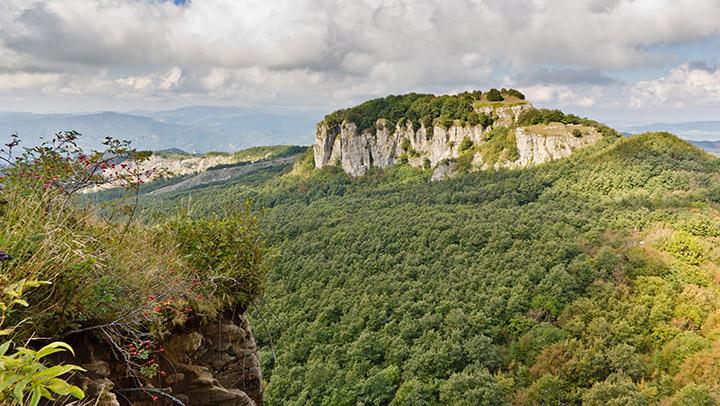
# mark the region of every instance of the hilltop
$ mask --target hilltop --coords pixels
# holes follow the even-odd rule
[[[513,89],[492,89],[487,92],[474,91],[452,96],[439,96],[414,93],[371,100],[360,105],[331,113],[316,126],[314,153],[315,167],[320,168],[330,165],[339,165],[352,176],[362,176],[372,167],[389,168],[398,163],[406,163],[411,166],[434,170],[434,180],[459,172],[478,169],[519,168],[535,165],[568,156],[574,151],[595,143],[602,135],[617,136],[615,132],[599,123],[555,110],[535,109],[522,93]]]

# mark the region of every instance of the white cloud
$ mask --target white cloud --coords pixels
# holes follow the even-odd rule
[[[575,106],[584,107],[594,107],[603,96],[603,91],[599,86],[585,87],[579,89],[564,85],[554,85],[538,85],[521,88],[521,91],[526,95],[527,99],[538,104],[543,104],[548,103],[562,107],[571,107]]]
[[[59,79],[61,75],[49,73],[39,73],[23,72],[3,73],[0,72],[0,90],[5,91],[14,89],[35,88],[45,86],[55,82]]]
[[[642,81],[635,84],[628,89],[632,107],[647,107],[667,106],[676,107],[703,107],[720,105],[720,69],[710,70],[694,66],[689,63],[683,63],[670,71],[667,76],[648,81]]]
[[[297,104],[336,104],[359,101],[364,97],[411,91],[447,91],[498,86],[497,77],[506,75],[548,102],[596,105],[599,101],[590,86],[614,86],[615,73],[677,63],[675,55],[661,47],[720,37],[720,2],[701,0],[384,0],[193,0],[182,6],[158,0],[4,0],[0,5],[0,89],[13,89],[21,95],[21,89],[33,89],[37,94],[97,96],[96,100],[128,97],[197,100],[224,100],[243,104],[292,100]],[[638,85],[635,105],[643,104],[640,98],[652,85]],[[22,79],[11,87],[13,74]],[[567,76],[574,83],[562,83]],[[5,101],[0,95],[0,109]]]

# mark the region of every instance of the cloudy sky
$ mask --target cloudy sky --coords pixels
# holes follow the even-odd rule
[[[383,95],[416,92],[450,93],[494,87],[513,87],[523,91],[537,107],[556,107],[602,120],[669,121],[720,119],[720,0],[215,0],[0,0],[0,110],[44,112],[149,109],[157,110],[195,104],[280,106],[331,110]]]

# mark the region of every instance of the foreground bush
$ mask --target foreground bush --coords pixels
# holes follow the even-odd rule
[[[166,217],[152,226],[135,220],[136,194],[140,185],[154,176],[163,176],[159,171],[140,172],[138,164],[150,154],[135,151],[126,143],[107,139],[105,151],[83,152],[76,144],[78,133],[68,132],[56,135],[53,140],[18,153],[19,140],[15,137],[0,153],[5,166],[0,175],[0,247],[13,258],[0,266],[0,286],[9,286],[23,279],[47,281],[52,284],[38,287],[27,294],[28,309],[21,309],[7,316],[9,324],[18,326],[11,334],[14,341],[33,336],[63,338],[82,332],[92,332],[102,339],[112,341],[119,350],[139,340],[152,340],[192,318],[208,318],[228,309],[245,308],[262,293],[262,277],[266,271],[267,251],[258,230],[258,216],[250,212],[249,204],[228,209],[229,217],[207,221],[193,218],[184,213]],[[125,197],[100,207],[84,203],[82,196],[98,186],[109,184],[126,189]],[[131,372],[152,375],[155,371],[145,369],[124,351]]]

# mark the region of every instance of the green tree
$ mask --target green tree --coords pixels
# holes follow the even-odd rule
[[[472,148],[474,144],[473,144],[472,140],[468,137],[465,137],[461,143],[460,142],[459,149],[460,153],[463,153],[467,151]]]
[[[498,89],[493,88],[486,92],[485,95],[487,99],[487,100],[492,102],[503,101],[504,99],[501,93]]]
[[[582,398],[584,405],[591,406],[643,406],[648,404],[646,397],[628,377],[621,374],[615,374],[608,377],[605,381],[594,384]]]
[[[486,371],[471,373],[464,372],[452,375],[446,382],[442,384],[439,390],[440,403],[446,405],[468,406],[483,405],[506,405],[503,390],[491,374]]]

